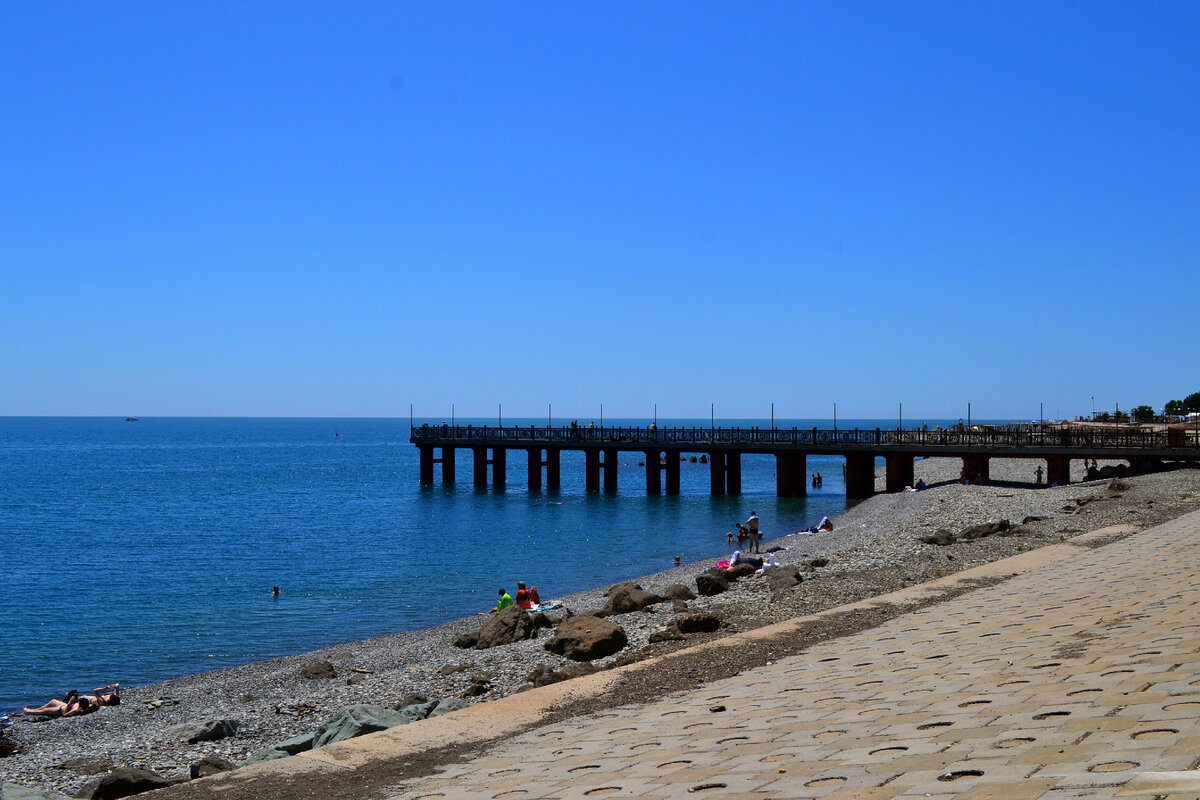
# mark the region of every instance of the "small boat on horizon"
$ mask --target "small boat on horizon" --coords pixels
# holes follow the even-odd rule
[[[126,417],[125,420],[127,422],[135,422],[139,421],[139,417]]]

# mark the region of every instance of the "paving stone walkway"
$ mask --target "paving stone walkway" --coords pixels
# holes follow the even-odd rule
[[[446,772],[392,787],[392,800],[640,797],[645,798],[937,798],[1031,800],[1126,797],[1200,798],[1200,659],[1200,514],[1194,514],[1103,547],[1074,546],[1066,555],[1005,581],[729,679],[656,702],[526,732]]]

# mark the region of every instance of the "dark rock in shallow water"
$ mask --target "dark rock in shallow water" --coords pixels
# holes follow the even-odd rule
[[[190,743],[213,741],[229,737],[234,735],[239,725],[238,720],[224,719],[204,722],[180,724],[171,727],[166,731],[172,738]]]
[[[707,573],[702,573],[696,577],[697,590],[701,596],[714,596],[728,590],[729,586],[728,580],[720,572],[709,572]]]
[[[190,765],[189,770],[189,774],[192,779],[206,777],[223,772],[230,771],[237,768],[236,764],[214,755],[209,754],[205,756],[200,760]]]
[[[480,629],[475,647],[480,650],[510,644],[529,639],[534,629],[533,620],[525,609],[512,605],[491,616]]]
[[[575,616],[560,623],[553,636],[545,645],[545,649],[575,661],[588,661],[612,655],[624,647],[628,642],[628,638],[623,628],[599,617],[591,616]]]
[[[85,785],[77,796],[91,800],[115,800],[171,786],[181,781],[166,778],[141,768],[124,766],[116,769],[104,776]]]
[[[301,669],[300,676],[306,679],[318,680],[331,679],[337,677],[336,672],[332,664],[327,661],[315,661],[307,664]]]

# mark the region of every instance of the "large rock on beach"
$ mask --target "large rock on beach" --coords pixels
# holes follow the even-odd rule
[[[228,719],[182,724],[170,727],[167,732],[171,737],[184,742],[193,743],[213,741],[229,737],[234,735],[239,725],[238,720]]]
[[[766,570],[763,576],[773,594],[783,592],[791,589],[803,581],[800,571],[795,566],[777,566]]]
[[[672,622],[672,626],[676,628],[681,634],[709,633],[718,631],[721,626],[721,619],[716,615],[709,613],[690,613],[677,618]]]
[[[525,609],[512,605],[495,614],[484,623],[477,636],[476,649],[483,649],[510,644],[530,638],[534,630],[533,620]]]
[[[455,636],[452,641],[452,646],[463,649],[470,649],[475,648],[478,642],[478,632],[464,632]]]
[[[628,638],[623,628],[599,617],[587,615],[581,615],[564,620],[558,626],[553,637],[545,643],[545,649],[575,661],[589,661],[605,657],[616,653],[628,643]]]
[[[933,534],[920,539],[923,543],[941,546],[949,546],[955,544],[956,540],[954,534],[945,529],[939,529]]]
[[[9,783],[1,783],[0,788],[0,797],[4,800],[63,800],[64,796],[60,794],[25,786]]]
[[[725,572],[726,577],[730,580],[736,580],[754,575],[756,571],[761,565],[761,559],[757,565],[747,560],[742,560],[738,563],[728,568]]]
[[[697,590],[700,595],[705,596],[714,596],[728,590],[729,586],[729,581],[722,572],[706,572],[697,575],[696,580]]]
[[[80,791],[78,796],[90,800],[115,800],[174,785],[181,781],[169,779],[147,770],[136,767],[123,766],[104,776],[88,783]]]
[[[618,585],[609,590],[607,604],[598,615],[607,616],[634,612],[659,603],[665,602],[667,598],[645,591],[642,587],[632,582],[627,582]]]
[[[1003,520],[987,522],[971,526],[961,531],[957,534],[956,539],[961,542],[968,542],[998,534],[1002,534],[1010,530],[1012,526],[1008,520],[1004,519]]]
[[[316,749],[332,743],[343,741],[411,722],[411,718],[384,706],[369,704],[358,704],[341,709],[315,732],[312,747]]]
[[[676,583],[666,587],[664,594],[667,599],[688,601],[696,598],[696,594],[684,584]]]
[[[333,665],[328,661],[320,660],[310,662],[303,667],[300,672],[300,676],[305,679],[318,680],[332,679],[336,677],[336,671]]]
[[[233,770],[237,768],[236,764],[214,755],[208,754],[198,761],[193,763],[189,767],[189,774],[191,779],[196,779],[206,777],[224,772]]]

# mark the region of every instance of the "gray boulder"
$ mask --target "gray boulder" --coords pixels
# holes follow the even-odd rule
[[[88,783],[80,790],[78,796],[90,800],[115,800],[174,785],[181,781],[169,779],[147,770],[135,767],[124,766],[116,769],[106,775]]]
[[[10,783],[1,783],[0,788],[0,797],[4,800],[64,800],[64,795],[38,789]]]
[[[697,590],[700,595],[705,596],[713,596],[727,591],[730,584],[722,572],[708,572],[697,575],[696,580]]]
[[[530,638],[534,629],[533,620],[525,609],[512,605],[493,615],[482,626],[477,637],[476,649],[483,649],[510,644]]]
[[[575,661],[589,661],[607,656],[617,652],[628,643],[628,638],[623,628],[599,617],[591,616],[576,616],[562,621],[556,630],[553,637],[544,644],[545,649]]]
[[[359,704],[346,707],[337,712],[314,733],[312,745],[313,749],[407,723],[413,721],[402,713],[379,705]]]
[[[239,725],[238,720],[226,719],[203,722],[179,724],[168,728],[167,732],[172,738],[190,743],[213,741],[229,737],[234,735]]]
[[[469,706],[470,704],[463,700],[456,698],[446,698],[438,701],[428,716],[434,717],[453,712]]]
[[[467,632],[456,635],[451,642],[454,647],[465,649],[475,648],[478,642],[478,634],[473,632]]]

